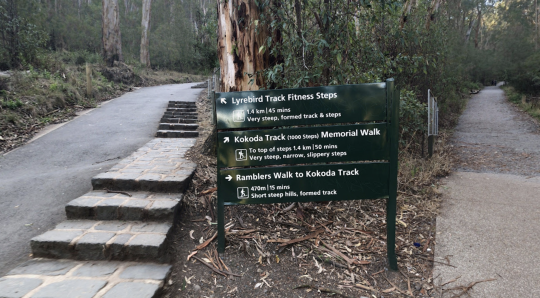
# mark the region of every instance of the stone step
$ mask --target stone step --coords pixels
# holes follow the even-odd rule
[[[158,130],[156,134],[156,137],[161,138],[195,138],[199,136],[199,132],[197,131],[193,131],[173,130]]]
[[[89,261],[59,260],[45,259],[38,258],[30,260],[12,270],[4,277],[0,279],[0,297],[40,297],[63,298],[71,297],[92,298],[112,298],[129,297],[146,298],[157,297],[160,293],[171,272],[171,265],[149,263]]]
[[[166,112],[172,112],[176,113],[181,112],[197,112],[197,110],[194,106],[193,108],[168,108],[167,107]]]
[[[159,121],[162,123],[196,123],[199,121],[196,119],[188,119],[178,118],[168,117],[164,117]]]
[[[59,224],[52,230],[31,239],[31,248],[34,257],[86,260],[126,260],[133,261],[144,260],[162,262],[169,261],[165,252],[167,235],[173,224],[166,222],[114,221],[68,220]]]
[[[178,118],[190,120],[198,120],[198,118],[197,116],[187,115],[169,114],[164,114],[162,118]]]
[[[99,174],[92,178],[92,183],[94,190],[105,189],[123,191],[148,191],[166,193],[182,193],[187,186],[196,167],[195,163],[185,159],[185,153],[195,142],[196,138],[156,138],[151,141],[123,160],[106,172]]]
[[[166,123],[160,123],[158,130],[181,130],[192,131],[197,130],[199,126],[198,124],[194,124]]]
[[[194,102],[192,103],[170,103],[168,104],[168,108],[196,108],[196,104]]]
[[[196,105],[196,102],[194,101],[169,101],[168,104],[172,104],[185,105]]]
[[[119,220],[146,221],[172,221],[177,207],[182,198],[183,194],[169,194],[142,192],[132,192],[128,195],[119,193],[108,193],[107,191],[100,190],[96,191],[92,191],[68,203],[65,208],[67,219]]]
[[[198,116],[198,113],[196,112],[185,112],[179,111],[181,112],[174,111],[176,112],[172,112],[166,111],[168,112],[164,112],[164,114],[173,115],[179,115],[194,116]]]

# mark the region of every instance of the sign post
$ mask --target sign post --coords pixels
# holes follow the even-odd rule
[[[387,240],[390,269],[398,270],[395,252],[395,224],[396,218],[399,94],[392,78],[383,83],[242,92],[216,93],[214,98],[217,127],[218,191],[218,252],[225,252],[224,205],[371,199],[387,199]]]

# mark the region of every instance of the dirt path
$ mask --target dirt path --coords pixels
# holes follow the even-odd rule
[[[540,252],[537,248],[540,244],[538,229],[540,222],[540,140],[539,127],[531,118],[517,110],[506,101],[502,90],[497,87],[488,87],[471,99],[455,130],[454,143],[458,157],[457,171],[446,179],[446,196],[437,223],[437,240],[435,255],[437,261],[448,262],[453,266],[435,264],[434,275],[437,285],[444,285],[441,297],[450,297],[467,291],[465,287],[475,282],[485,281],[474,285],[468,292],[473,297],[540,297],[540,285],[538,281]]]

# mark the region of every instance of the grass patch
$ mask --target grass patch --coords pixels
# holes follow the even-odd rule
[[[172,71],[147,69],[137,65],[132,66],[121,63],[112,67],[108,67],[103,64],[99,55],[81,51],[83,52],[63,52],[41,53],[35,63],[28,65],[23,69],[13,70],[10,78],[0,77],[0,154],[13,149],[22,144],[44,125],[64,122],[69,120],[76,115],[76,111],[97,106],[100,102],[117,97],[138,87],[153,86],[166,84],[185,83],[203,81],[204,77],[199,75],[185,74]],[[91,68],[92,91],[88,95],[86,83],[86,66],[88,62]]]
[[[521,109],[536,119],[540,121],[540,97],[527,96],[518,92],[511,86],[506,85],[501,87],[504,90],[507,97],[510,102],[515,104]]]

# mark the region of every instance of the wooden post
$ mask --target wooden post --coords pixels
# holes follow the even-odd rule
[[[93,97],[92,86],[92,82],[91,75],[92,71],[89,63],[86,63],[86,91],[87,95],[89,98]]]

